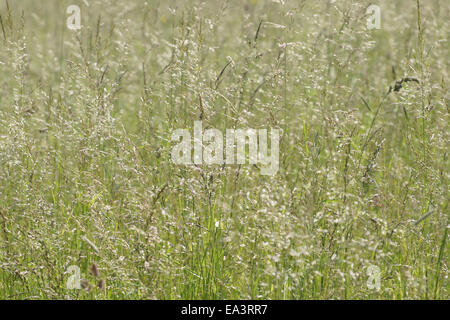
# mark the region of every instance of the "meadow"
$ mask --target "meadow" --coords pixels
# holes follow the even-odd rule
[[[170,0],[0,0],[0,299],[449,299],[449,120],[450,2],[446,0],[194,0],[190,1]],[[279,129],[279,168],[274,175],[263,175],[257,164],[176,164],[171,159],[173,131],[179,129],[193,130],[195,121],[201,121],[204,129]],[[68,6],[80,7],[81,30],[68,29]],[[368,6],[380,6],[380,28],[368,28]]]

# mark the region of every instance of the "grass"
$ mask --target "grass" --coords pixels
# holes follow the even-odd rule
[[[0,299],[448,299],[449,157],[448,35],[450,30],[448,1],[374,1],[382,9],[381,29],[366,30],[366,9],[370,1],[236,1],[206,1],[20,0],[0,3]],[[275,176],[260,175],[260,170],[251,165],[179,166],[170,161],[172,130],[192,127],[201,118],[204,128],[280,128],[280,168]],[[66,28],[66,7],[75,4],[81,8],[81,31]],[[369,289],[367,269],[371,264],[381,268],[380,290]],[[80,269],[83,290],[66,289],[73,265]]]

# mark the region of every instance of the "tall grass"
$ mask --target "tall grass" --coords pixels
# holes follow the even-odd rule
[[[158,1],[134,1],[90,0],[86,1],[25,0],[0,3],[0,298],[11,299],[448,299],[448,206],[449,160],[448,63],[449,1],[376,1],[382,12],[381,30],[366,30],[368,1]],[[207,166],[179,166],[170,161],[173,129],[190,128],[201,118],[204,128],[281,128],[279,172],[273,177],[263,175],[253,165]],[[82,30],[73,32],[66,27],[66,8],[75,3],[82,11]],[[79,266],[83,282],[83,290],[66,289],[70,266]],[[367,268],[373,264],[381,270],[381,287],[379,291],[367,287]]]

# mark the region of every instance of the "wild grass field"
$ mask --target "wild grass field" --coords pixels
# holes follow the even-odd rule
[[[450,2],[446,0],[244,0],[166,0],[0,0],[0,299],[449,299],[449,293],[449,66]],[[261,174],[256,165],[176,165],[171,158],[173,130],[184,128],[192,130],[195,121],[202,121],[204,128],[280,129],[279,169],[273,176]],[[68,6],[77,5],[81,10],[81,31],[67,28]],[[380,28],[368,29],[368,6],[379,5],[381,16]],[[81,290],[68,286],[80,270]]]

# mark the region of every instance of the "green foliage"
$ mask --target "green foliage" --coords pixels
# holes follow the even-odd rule
[[[381,8],[381,29],[366,30],[368,1],[322,1],[216,0],[206,1],[20,0],[0,3],[0,299],[448,299],[448,257],[449,113],[448,108],[449,2],[444,0],[416,1],[376,1]],[[261,175],[260,170],[250,165],[212,166],[179,166],[170,161],[172,130],[190,127],[201,118],[205,128],[281,128],[279,173],[272,177]],[[68,267],[78,266],[91,287],[79,290],[67,290]],[[73,3],[81,7],[81,31],[66,28],[66,8]],[[373,264],[381,269],[381,290],[368,289],[366,269]],[[106,284],[98,286],[89,271],[94,263]]]

